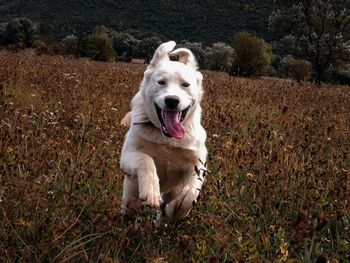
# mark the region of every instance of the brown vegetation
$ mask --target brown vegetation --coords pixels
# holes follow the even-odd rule
[[[155,211],[146,208],[134,221],[124,221],[119,209],[123,176],[119,168],[119,156],[126,128],[119,125],[122,116],[128,111],[130,99],[136,92],[145,67],[140,65],[92,62],[84,59],[64,59],[60,57],[36,56],[28,51],[16,54],[0,51],[0,262],[15,261],[34,262],[38,261],[163,262],[193,261],[198,262],[250,261],[285,262],[287,258],[299,261],[328,260],[350,260],[350,89],[346,87],[301,85],[294,82],[276,80],[235,78],[222,73],[205,72],[205,98],[203,102],[203,122],[208,134],[209,156],[207,182],[201,194],[200,202],[185,221],[179,222],[164,221],[157,229],[153,222]]]

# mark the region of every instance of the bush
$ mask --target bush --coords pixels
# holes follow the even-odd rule
[[[7,25],[2,37],[2,43],[12,49],[25,48],[30,48],[34,46],[36,36],[35,33],[35,27],[31,20],[30,20],[26,18],[15,18],[10,21]]]
[[[310,78],[312,74],[312,67],[311,63],[305,60],[299,59],[295,59],[291,56],[290,55],[285,57],[280,61],[280,65],[279,70],[282,76],[285,77],[291,77],[299,82],[301,82]]]
[[[156,36],[151,36],[153,37],[147,37],[143,39],[139,42],[138,49],[140,53],[141,57],[145,58],[148,63],[151,59],[156,48],[162,43],[162,39],[160,37]]]
[[[205,68],[212,70],[229,71],[231,70],[233,58],[234,58],[234,50],[231,46],[226,44],[222,42],[219,42],[214,44],[213,43],[212,47],[207,47],[205,51]]]
[[[4,35],[6,27],[4,24],[0,23],[0,46],[4,45],[3,44],[4,39]]]
[[[60,53],[62,53],[64,55],[69,55],[78,56],[79,54],[79,42],[77,37],[73,35],[68,35],[61,41],[60,46]]]
[[[104,28],[100,29],[98,29],[96,33],[91,34],[84,39],[83,44],[83,55],[92,59],[100,61],[110,61],[115,59],[115,52],[113,48],[112,42]]]
[[[141,32],[134,30],[130,30],[126,32],[120,32],[114,31],[110,33],[110,36],[113,44],[113,48],[119,56],[118,58],[123,61],[129,61],[133,58],[143,58],[149,61],[153,55],[154,51],[163,41],[161,36],[151,32]]]
[[[48,54],[49,55],[54,55],[55,53],[55,51],[54,46],[51,45],[43,41],[38,40],[38,41],[35,42],[35,47],[34,45],[35,51],[35,53],[38,55]]]
[[[346,69],[339,69],[334,67],[330,67],[325,73],[322,78],[324,81],[336,84],[345,85],[350,85],[350,68]]]
[[[296,80],[299,82],[301,82],[310,78],[312,74],[312,67],[311,63],[305,60],[304,60],[298,59],[300,60],[295,60],[293,64],[292,62],[290,66],[291,72],[291,76]]]
[[[140,40],[136,39],[135,37],[128,33],[124,32],[113,32],[109,34],[112,41],[115,52],[119,55],[118,59],[122,61],[130,61],[132,57],[136,57],[140,56],[139,45]]]
[[[270,66],[272,54],[272,49],[271,45],[265,42],[264,40],[246,32],[239,32],[234,37],[233,46],[236,53],[236,56],[234,60],[232,73],[239,75],[246,76],[254,76],[265,75]]]

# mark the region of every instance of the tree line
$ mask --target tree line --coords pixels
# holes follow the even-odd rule
[[[143,31],[149,31],[163,34],[169,39],[179,40],[184,39],[209,45],[220,40],[228,43],[232,42],[232,37],[238,30],[253,32],[267,40],[275,39],[274,34],[270,34],[267,30],[268,17],[271,11],[280,6],[278,2],[283,0],[267,0],[263,1],[253,0],[244,0],[216,1],[212,0],[198,1],[180,1],[176,0],[156,1],[128,0],[53,0],[27,1],[13,0],[8,3],[0,6],[0,22],[12,20],[17,13],[34,21],[53,26],[55,35],[61,38],[70,34],[79,35],[90,30],[99,25],[104,25],[117,31],[123,31],[133,28]]]
[[[291,1],[285,8],[273,11],[269,19],[269,29],[283,37],[279,41],[271,44],[249,32],[238,32],[233,37],[232,43],[217,42],[209,46],[204,46],[199,42],[179,41],[178,46],[190,48],[197,58],[201,69],[225,71],[237,76],[262,76],[291,77],[299,81],[310,79],[317,83],[330,82],[341,84],[350,84],[350,5],[349,0],[318,0],[298,1]],[[12,50],[23,48],[34,47],[38,53],[55,53],[78,57],[82,56],[101,61],[130,61],[134,58],[141,58],[148,62],[157,46],[167,39],[162,35],[150,32],[141,32],[136,30],[118,31],[102,26],[97,27],[91,32],[78,35],[69,35],[58,41],[50,34],[53,30],[44,25],[37,26],[27,18],[17,18],[12,20],[4,27],[0,29],[0,44]],[[279,54],[274,54],[272,50],[279,50]]]

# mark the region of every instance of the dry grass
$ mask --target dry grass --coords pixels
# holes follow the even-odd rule
[[[307,262],[333,260],[350,261],[350,88],[344,87],[301,85],[287,81],[260,79],[254,80],[230,77],[225,74],[205,72],[204,125],[208,133],[209,165],[210,171],[199,204],[184,222],[165,221],[158,229],[153,225],[154,211],[146,208],[134,221],[124,221],[119,210],[123,175],[119,169],[119,157],[125,129],[119,126],[120,119],[128,109],[129,101],[137,89],[144,70],[144,66],[64,59],[60,57],[36,56],[29,51],[18,54],[0,52],[0,127],[0,262],[22,261],[89,262],[224,262],[241,261],[262,262]]]

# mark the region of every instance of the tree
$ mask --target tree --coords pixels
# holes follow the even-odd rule
[[[35,27],[31,20],[30,20],[26,18],[16,18],[12,20],[7,24],[4,34],[3,32],[3,41],[4,45],[12,45],[16,47],[17,48],[28,48],[33,47],[35,40]]]
[[[157,47],[162,43],[162,39],[160,37],[156,36],[151,36],[153,37],[147,37],[143,39],[139,42],[139,44],[138,48],[140,52],[142,57],[146,58],[146,61],[149,62],[152,57],[153,54]]]
[[[279,64],[279,70],[283,77],[291,77],[299,82],[301,82],[305,80],[310,78],[312,73],[312,67],[311,63],[305,60],[299,59],[295,59],[291,56],[289,55],[281,59],[281,60]]]
[[[218,42],[213,44],[212,47],[207,47],[205,51],[205,66],[207,69],[216,70],[221,70],[228,71],[231,69],[232,65],[232,61],[234,57],[234,50],[231,46],[226,44],[222,42]]]
[[[115,59],[115,52],[113,48],[112,42],[108,35],[107,30],[105,27],[99,27],[95,29],[95,33],[93,33],[89,35],[84,39],[83,48],[83,55],[84,55],[95,60],[102,61],[110,61]]]
[[[349,68],[339,69],[337,69],[331,66],[325,73],[325,79],[333,83],[339,84],[342,85],[350,85],[350,65]]]
[[[60,44],[60,50],[63,55],[69,55],[78,56],[79,52],[79,43],[78,38],[74,35],[69,35],[62,39],[62,40]]]
[[[44,42],[49,45],[54,45],[55,39],[55,29],[54,25],[47,23],[40,23],[37,28],[38,39],[43,42]]]
[[[140,52],[138,48],[140,40],[136,39],[135,37],[130,34],[125,32],[120,32],[114,31],[110,33],[110,37],[112,41],[114,50],[119,56],[118,58],[123,61],[130,61],[132,57],[141,55],[140,54]]]
[[[4,23],[0,23],[0,46],[3,45],[4,39],[4,34],[6,29],[6,25]]]
[[[320,83],[325,72],[330,66],[337,67],[342,66],[350,61],[350,0],[294,0],[291,7],[275,11],[271,15],[269,19],[269,28],[274,32],[284,35],[281,42],[285,49],[297,57],[306,59],[312,63],[316,76],[316,82]]]
[[[271,61],[272,53],[272,49],[271,45],[265,42],[264,40],[246,32],[239,32],[234,37],[233,46],[236,53],[236,56],[234,60],[232,73],[239,75],[246,76],[258,76],[266,74],[269,68]]]

